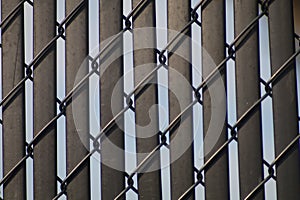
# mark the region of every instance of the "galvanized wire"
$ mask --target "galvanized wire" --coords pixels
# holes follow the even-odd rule
[[[159,64],[139,82],[129,94],[125,94],[126,102],[126,106],[104,126],[102,130],[93,138],[93,148],[70,172],[60,183],[60,192],[52,199],[57,199],[61,196],[66,193],[68,186],[72,181],[88,163],[92,155],[96,152],[101,152],[100,145],[102,137],[112,129],[123,116],[126,111],[133,108],[133,103],[132,96],[138,98],[138,94],[142,92],[145,86],[162,66],[167,68],[167,57],[172,57],[171,53],[174,47],[179,44],[183,33],[190,29],[193,23],[201,26],[197,12],[198,9],[204,10],[209,3],[214,0],[202,0],[191,10],[191,20],[169,41],[165,47],[158,52]],[[253,19],[234,39],[227,47],[228,54],[204,80],[193,91],[196,98],[173,119],[163,131],[156,133],[160,138],[160,142],[136,167],[127,177],[127,186],[114,199],[121,199],[129,190],[138,191],[134,186],[133,177],[144,167],[151,161],[154,155],[162,146],[168,146],[166,134],[177,127],[180,122],[182,117],[198,103],[202,104],[200,91],[207,89],[205,86],[212,82],[220,70],[224,69],[228,61],[235,58],[235,53],[242,47],[243,43],[258,23],[261,18],[268,15],[268,7],[272,4],[273,0],[267,0],[260,2],[263,11]],[[108,43],[94,58],[90,58],[91,62],[92,70],[84,76],[64,98],[59,103],[59,108],[60,112],[49,121],[35,136],[26,146],[26,155],[0,180],[0,186],[9,181],[21,169],[28,157],[33,157],[34,148],[47,134],[49,129],[56,125],[56,121],[65,113],[67,106],[72,102],[72,98],[79,93],[81,88],[89,79],[93,74],[97,74],[100,66],[97,61],[107,52],[108,48],[115,44],[125,31],[131,31],[131,24],[130,19],[137,17],[149,0],[141,0],[124,19],[125,27],[121,32],[113,37]],[[300,52],[298,49],[267,81],[261,81],[265,86],[265,92],[233,125],[227,124],[231,131],[231,135],[225,143],[213,153],[211,157],[198,169],[189,169],[197,172],[197,181],[184,193],[183,193],[179,199],[186,199],[190,196],[197,185],[202,184],[205,188],[205,183],[203,179],[202,173],[207,170],[232,141],[237,140],[237,129],[242,127],[252,115],[258,107],[268,96],[272,97],[272,88],[291,66],[290,63],[296,59]],[[34,81],[32,74],[39,64],[48,54],[51,48],[59,38],[64,38],[65,30],[72,21],[87,5],[88,0],[83,0],[57,25],[58,33],[34,58],[29,64],[24,66],[27,75],[0,101],[0,106],[2,106],[9,100],[14,98],[28,79]],[[268,166],[268,176],[259,183],[249,194],[246,199],[252,198],[264,185],[269,180],[274,177],[274,166],[278,166],[288,153],[299,140],[300,136],[298,134],[286,147]],[[33,3],[28,0],[23,0],[5,17],[0,24],[1,28],[10,22],[26,2],[33,6]],[[295,38],[300,41],[299,36],[295,34]]]
[[[87,0],[83,0],[77,5],[75,9],[70,12],[66,17],[58,26],[58,34],[50,41],[47,44],[34,58],[28,65],[25,65],[26,72],[26,76],[22,79],[19,82],[0,102],[0,106],[4,105],[8,100],[13,99],[20,89],[24,87],[25,83],[28,79],[33,80],[32,74],[34,70],[38,67],[40,61],[45,58],[50,51],[51,48],[61,36],[62,38],[65,31],[63,27],[65,25],[73,20],[81,10],[82,7],[87,6]],[[61,116],[65,114],[65,110],[63,110],[51,119],[35,136],[27,145],[26,150],[26,155],[1,179],[0,184],[1,186],[5,183],[18,172],[25,163],[28,157],[33,157],[34,144],[35,145],[48,133],[47,130],[52,127]],[[24,4],[18,4],[18,5],[5,20],[8,21],[10,16],[18,10]]]

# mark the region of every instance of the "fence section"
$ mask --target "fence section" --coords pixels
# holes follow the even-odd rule
[[[0,105],[2,113],[1,126],[2,132],[3,175],[0,184],[3,189],[2,198],[7,199],[108,199],[124,199],[130,190],[136,193],[139,199],[161,199],[164,195],[174,199],[200,199],[201,195],[208,199],[229,199],[232,184],[229,163],[238,167],[240,199],[264,199],[267,193],[275,193],[278,199],[299,199],[300,177],[298,92],[296,61],[300,52],[298,26],[299,3],[291,0],[234,1],[234,39],[226,45],[226,32],[230,27],[226,26],[226,0],[199,0],[192,9],[193,1],[167,0],[167,13],[161,13],[154,0],[132,0],[132,11],[123,16],[123,1],[99,1],[99,50],[92,57],[89,51],[89,0],[65,0],[66,17],[57,23],[57,1],[1,0],[1,45],[2,61],[1,68],[2,82],[1,87],[2,97]],[[273,119],[266,119],[274,125],[275,147],[275,159],[268,163],[263,156],[265,137],[274,133],[263,133],[262,103],[268,98],[272,98]],[[236,86],[230,90],[236,90],[237,121],[232,124],[228,122],[226,108],[236,102],[226,102],[226,82],[230,82],[227,68],[230,60],[234,62]],[[158,72],[161,68],[168,71],[168,108],[164,107],[169,123],[162,130],[159,125],[162,117],[158,100],[163,94],[159,92]],[[25,55],[30,54],[25,46],[24,23],[28,20],[23,9],[26,4],[33,7],[33,28],[34,57],[29,64],[25,64]],[[60,162],[57,150],[59,130],[57,120],[65,117],[66,135],[66,177],[58,177]],[[100,110],[91,110],[99,116],[99,132],[95,135],[90,133],[90,105],[93,94],[91,77],[97,76],[99,85],[94,88],[94,92],[100,95]],[[125,69],[124,65],[126,52],[123,33],[131,33],[133,40],[133,76],[131,80],[123,79]],[[270,58],[260,57],[259,24],[263,17],[268,17]],[[56,86],[59,72],[57,55],[64,50],[57,48],[59,38],[65,41],[65,87]],[[25,104],[29,98],[25,91],[27,82],[33,82],[33,116],[25,115]],[[271,77],[265,81],[259,73],[264,66],[260,65],[262,59],[271,59]],[[197,52],[191,32],[194,25],[201,27],[201,51]],[[125,115],[128,111],[135,114],[133,133],[125,132]],[[162,147],[168,147],[170,162],[167,170],[161,170],[162,164],[160,151]],[[32,118],[34,136],[31,141],[25,142],[26,118]],[[99,173],[101,196],[91,194],[94,183],[91,174]],[[157,20],[167,15],[167,28],[173,30],[163,32],[155,28]],[[192,64],[192,54],[201,57],[201,73],[195,76],[195,68]],[[238,143],[238,162],[231,160],[229,144]],[[158,34],[168,34],[168,41],[162,49],[156,47]],[[204,134],[197,145],[192,144],[198,133],[194,125],[200,125]],[[125,152],[126,146],[136,145],[137,153],[129,158]],[[95,154],[100,154],[100,169],[89,163]],[[161,180],[170,172],[170,195]],[[194,165],[200,150],[204,156],[202,166],[198,168]],[[137,160],[137,166],[131,171],[126,171],[125,163]],[[33,170],[33,186],[26,180],[26,169]],[[124,90],[124,84],[134,81],[134,89],[127,94]],[[124,134],[132,134],[136,139],[135,143],[126,142]],[[203,118],[195,117],[196,105],[200,106]],[[266,184],[272,179],[276,182],[276,188],[267,188]],[[65,98],[57,98],[58,91],[65,91]],[[201,80],[199,85],[192,86],[193,78]],[[33,158],[33,169],[25,162]],[[194,190],[203,186],[202,195]],[[137,31],[152,27],[142,34]],[[34,191],[32,196],[28,195],[32,186]]]

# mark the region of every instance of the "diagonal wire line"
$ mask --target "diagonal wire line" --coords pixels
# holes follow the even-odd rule
[[[94,141],[96,141],[102,137],[111,127],[115,125],[115,121],[123,115],[131,106],[132,105],[128,105],[115,116],[102,130],[94,139]],[[159,67],[163,66],[165,65],[159,64],[156,68],[149,73],[134,89],[127,97],[127,102],[131,102],[128,99],[140,88],[143,83],[150,79],[153,74],[157,71]],[[73,88],[75,89],[71,91],[62,102],[63,103],[67,102],[74,94],[74,92],[78,90],[85,80],[83,80],[82,80]],[[169,48],[171,44],[175,42],[179,37],[178,36],[188,28],[191,26],[189,25],[190,26],[185,26],[175,37],[165,48],[165,49]],[[102,49],[94,59],[92,63],[92,66],[101,55],[104,51]],[[111,42],[108,43],[110,44],[115,40],[117,39],[118,35],[114,38],[113,38]],[[63,192],[62,192],[57,195],[59,196],[63,194]],[[73,170],[73,173],[77,173],[78,170],[76,171]],[[136,6],[141,6],[144,4],[139,4]],[[139,8],[135,7],[136,10]],[[88,78],[86,77],[84,77],[84,79]],[[132,12],[130,13],[134,13],[136,12]],[[128,18],[126,17],[126,19],[130,19]],[[194,22],[195,20],[191,21]],[[106,47],[109,46],[108,44]],[[56,196],[54,199],[57,198]],[[104,49],[106,49],[105,46]]]
[[[83,86],[90,76],[96,72],[99,66],[97,62],[97,61],[108,49],[110,47],[118,40],[122,37],[124,32],[130,29],[131,28],[127,27],[120,32],[114,36],[113,37],[101,50],[93,59],[92,57],[92,64],[91,62],[92,67],[92,71],[88,73],[85,77],[82,78],[80,82],[75,85],[72,89],[65,97],[62,101],[61,104],[61,106],[66,103],[69,102],[76,92],[77,91]],[[148,0],[141,0],[131,11],[125,19],[125,23],[127,20],[129,23],[129,19],[142,8],[142,6],[146,4]]]
[[[0,25],[1,29],[6,22],[10,22],[13,18],[13,16],[15,16],[20,10],[25,2],[28,2],[32,7],[33,3],[29,0],[24,0],[20,2],[11,10],[11,12],[1,21]]]
[[[232,135],[215,153],[204,163],[200,169],[198,169],[198,173],[200,173],[208,167],[209,167],[212,162],[216,159],[217,159],[217,155],[218,155],[225,150],[226,146],[232,141],[236,139],[236,134],[237,134],[235,130],[236,128],[240,128],[243,124],[244,121],[251,117],[251,113],[253,113],[265,98],[271,94],[271,90],[268,90],[268,87],[266,87],[266,93],[251,106],[237,121],[231,128],[232,134]],[[292,66],[288,64],[296,58],[296,56],[300,54],[300,49],[290,57],[275,73],[267,82],[268,83],[273,83],[274,86],[277,83],[273,81],[281,75],[283,74],[278,72],[282,71],[286,71],[287,70]],[[199,180],[193,184],[179,199],[186,199],[187,197],[193,190],[201,181],[202,180]]]
[[[96,152],[98,148],[98,144],[97,149],[95,148],[75,167],[62,182],[61,186],[61,192],[56,195],[53,199],[57,199],[62,195],[64,194],[67,187],[68,183],[72,181],[75,177],[81,170],[83,166],[85,166],[86,162],[88,161],[90,156],[95,152]],[[121,32],[111,39],[105,47],[97,54],[95,58],[93,58],[92,65],[93,71],[96,71],[98,67],[97,61],[100,57],[118,38],[122,36],[123,32],[130,30],[128,26],[121,31]],[[67,102],[71,101],[71,99],[74,95],[82,86],[88,79],[92,74],[93,73],[88,73],[66,96],[62,101],[60,106],[62,109],[65,108]],[[94,147],[96,143],[97,144],[97,140],[108,130],[114,125],[116,119],[123,115],[124,112],[130,108],[130,105],[129,105],[116,115],[113,120],[112,120],[105,126],[103,130],[105,130],[94,139]],[[144,4],[145,6],[146,1],[142,0],[137,5],[129,14],[126,18],[126,20],[130,20],[128,19],[133,16],[141,9]]]
[[[23,165],[27,158],[31,157],[33,154],[33,145],[37,144],[46,134],[45,134],[48,129],[56,123],[56,120],[64,114],[64,111],[61,111],[60,113],[53,117],[53,119],[48,122],[29,143],[29,145],[27,145],[27,153],[0,181],[0,185],[2,185],[8,181],[13,175],[17,173],[22,165]],[[45,57],[49,51],[49,50],[56,41],[57,39],[63,35],[64,31],[64,29],[60,29],[59,34],[54,37],[36,56],[30,63],[26,68],[26,74],[27,74],[16,86],[4,97],[0,103],[0,107],[1,106],[9,99],[15,94],[19,91],[20,88],[24,86],[25,81],[31,77],[32,72],[31,67],[41,61],[41,59],[45,58]],[[80,12],[83,5],[87,6],[87,0],[83,0],[78,4],[74,10],[70,12],[66,18],[59,25],[59,27],[63,27],[64,24],[71,21],[76,15],[76,13]],[[34,66],[34,70],[38,66]]]
[[[61,191],[53,199],[57,199],[66,192],[67,186],[77,175],[87,163],[92,154],[97,151],[99,144],[97,141],[115,125],[115,121],[119,119],[132,105],[131,96],[140,91],[143,83],[148,81],[161,66],[166,66],[164,53],[169,49],[171,45],[177,41],[181,33],[190,28],[193,23],[197,21],[198,16],[195,16],[196,11],[201,5],[203,10],[210,0],[201,0],[192,11],[193,20],[189,21],[183,28],[166,46],[159,54],[160,61],[159,65],[155,68],[127,95],[126,100],[128,105],[121,110],[102,130],[94,139],[94,149],[82,159],[80,163],[75,167],[73,169],[61,183]],[[84,84],[93,73],[97,72],[98,65],[97,60],[122,34],[124,32],[130,29],[126,24],[126,28],[122,30],[120,34],[116,35],[99,53],[92,61],[92,71],[85,76],[65,97],[60,104],[60,110],[61,112],[45,125],[27,146],[27,153],[5,176],[0,182],[1,185],[8,181],[10,177],[14,175],[24,163],[27,158],[33,156],[33,146],[39,143],[45,135],[46,131],[56,123],[57,119],[63,115],[68,104],[74,95]],[[63,26],[69,24],[72,20],[81,10],[85,6],[87,1],[83,0],[80,4],[76,6],[72,12],[59,24],[58,29],[59,34],[55,36],[31,62],[26,68],[27,72],[25,77],[4,97],[0,103],[0,107],[23,86],[26,80],[30,78],[32,73],[31,67],[38,63],[42,59],[46,56],[49,50],[59,37],[62,37],[64,32]],[[211,81],[212,81],[217,72],[222,69],[228,60],[232,59],[238,47],[258,22],[261,17],[267,14],[267,10],[264,10],[261,14],[256,17],[234,40],[228,47],[228,56],[207,76],[197,88],[195,93],[199,92],[206,85]],[[148,155],[136,168],[129,176],[127,180],[132,180],[133,176],[145,165],[150,161],[155,151],[159,150],[162,146],[166,144],[163,138],[167,132],[175,127],[180,122],[180,118],[199,101],[194,100],[177,116],[161,134],[162,142],[151,151]],[[277,80],[282,76],[288,68],[288,64],[297,57],[300,51],[298,50],[278,69],[266,83],[266,88],[270,88],[271,83],[275,85]],[[268,95],[269,96],[271,91],[267,90],[265,95],[264,95],[247,110],[238,120],[231,129],[234,133],[234,128],[239,128],[243,123]],[[207,168],[215,157],[222,152],[229,143],[237,137],[235,132],[213,155],[200,169],[198,173]],[[129,22],[130,18],[136,15],[143,7],[147,2],[147,0],[141,0],[133,10],[129,13],[125,19],[125,23]],[[271,164],[272,167],[283,158],[300,137],[298,135],[286,148]],[[1,21],[0,27],[14,15],[21,7],[28,0],[24,0],[18,4],[2,22]],[[115,199],[122,197],[128,191],[133,188],[131,182]],[[248,196],[252,196],[271,176],[258,185]],[[269,6],[274,0],[267,0],[262,3],[266,6]],[[202,180],[198,180],[190,189],[193,190]],[[183,199],[185,194],[188,194],[189,190],[182,196]]]
[[[55,43],[57,39],[63,36],[64,32],[63,26],[67,23],[68,23],[81,11],[82,7],[87,5],[87,0],[82,0],[66,17],[59,25],[58,28],[58,35],[55,36],[35,57],[25,68],[27,69],[26,74],[26,75],[10,92],[1,100],[0,105],[1,106],[9,99],[15,94],[19,91],[20,88],[24,86],[25,81],[29,79],[31,77],[32,73],[36,68],[38,66],[34,66],[35,65],[38,64],[41,60],[45,58],[51,48]],[[33,65],[34,67],[33,70],[31,68]]]
[[[229,46],[232,51],[232,47],[239,42],[245,39],[247,39],[246,37],[255,26],[254,25],[258,23],[258,21],[262,16],[266,14],[266,12],[263,12],[258,16],[247,26],[243,30],[234,40]],[[234,53],[235,52],[231,51],[230,55],[223,60],[215,69],[199,86],[196,90],[196,92],[197,92],[212,80],[212,79],[230,58],[231,59]],[[188,105],[186,109],[175,118],[169,125],[165,131],[164,130],[162,136],[166,136],[165,135],[171,127],[175,127],[180,121],[179,119],[181,118],[183,114],[191,108],[193,107],[193,105],[197,103],[197,100],[195,100],[189,105]],[[152,151],[149,156],[144,159],[136,168],[129,177],[128,179],[132,178],[137,172],[139,168],[147,162],[145,160],[149,159],[154,153]],[[132,187],[132,185],[130,185],[124,189],[115,199],[118,199],[124,195],[128,189]],[[156,148],[159,147],[164,146],[160,143]],[[175,41],[177,36],[176,34],[175,39],[170,40],[172,41],[171,42]],[[199,7],[197,7],[191,12],[195,12],[195,10]],[[186,26],[182,29],[185,30],[187,26]],[[171,45],[167,44],[167,48]],[[201,1],[200,4],[204,2],[205,1]],[[164,53],[164,50],[161,52]],[[187,24],[191,24],[190,22]],[[161,54],[159,55],[164,55],[162,54]]]
[[[60,33],[59,35],[57,35],[42,49],[30,63],[28,66],[25,66],[26,70],[26,75],[7,95],[1,100],[0,105],[1,106],[8,100],[13,97],[14,97],[14,93],[15,94],[19,91],[21,87],[23,87],[26,80],[30,79],[33,71],[31,69],[32,66],[37,63],[41,61],[47,54],[51,48],[55,43],[58,38],[62,36]],[[35,69],[38,67],[36,66],[33,68]]]
[[[235,39],[232,43],[233,44],[229,45],[231,51],[229,56],[224,59],[217,68],[213,71],[208,78],[203,81],[201,85],[197,88],[196,92],[199,92],[200,89],[211,80],[212,77],[216,74],[218,70],[220,70],[227,61],[232,58],[234,52],[232,48],[233,46],[242,40],[246,39],[247,34],[249,34],[249,31],[254,28],[254,26],[262,16],[266,14],[266,12],[263,12],[252,21]],[[125,102],[130,102],[128,99],[136,92],[137,92],[139,88],[143,83],[150,79],[150,78],[158,69],[160,67],[165,65],[165,62],[161,63],[148,74],[133,90],[127,97],[127,101]],[[130,106],[125,107],[119,114],[110,121],[107,125],[95,138],[95,140],[97,140],[108,131],[106,128],[113,126],[115,124],[115,120],[121,116],[126,110],[130,108],[131,104]],[[169,48],[172,43],[179,37],[178,35],[183,32],[187,29],[191,27],[189,26],[198,19],[196,17],[185,26],[183,28],[167,45],[160,53],[160,58],[162,57],[167,48]],[[197,101],[193,101],[187,108],[183,113],[179,114],[176,118],[168,127],[168,129],[175,126],[178,124],[180,117],[195,104],[197,103]],[[196,13],[195,12],[202,4],[208,2],[206,1],[201,1],[192,11],[192,13]],[[140,168],[145,163],[147,163],[142,161],[140,165],[137,167],[136,171],[129,176],[129,178],[132,178],[133,174],[135,174],[139,167]],[[128,187],[120,193],[124,195],[124,191],[128,191]],[[145,160],[149,159],[152,155],[151,153]],[[96,57],[96,58],[100,57],[101,53],[101,51]],[[160,59],[160,61],[166,61],[165,60],[165,59]],[[166,132],[165,130],[163,135],[164,137],[167,131]],[[162,144],[157,145],[162,147]],[[130,188],[133,185],[129,185]],[[143,4],[141,3],[142,4],[138,4],[138,6]],[[123,196],[121,195],[120,195],[116,197]]]
[[[96,141],[102,137],[109,129],[115,125],[115,121],[119,119],[131,106],[132,105],[129,105],[124,108],[110,121],[108,123],[94,139],[94,141]],[[89,73],[88,75],[83,78],[63,100],[61,105],[62,105],[71,99],[75,92],[79,90],[80,88],[91,74]],[[128,30],[128,27],[127,27],[121,31],[120,35],[116,35],[95,57],[92,62],[92,68],[103,53],[113,42],[117,40],[124,31]],[[157,71],[159,67],[164,66],[165,65],[159,64],[156,68],[145,77],[134,89],[127,97],[128,102],[133,102],[128,100],[139,88],[143,83],[150,79],[153,74]],[[171,41],[165,48],[166,49],[173,43],[175,42],[178,37],[178,35],[185,31],[186,29],[190,27],[191,26],[186,26],[175,36],[176,38]],[[131,13],[138,13],[137,10],[139,10],[144,4],[142,0],[141,2],[137,4],[137,5],[130,14],[131,16]],[[79,170],[75,170],[79,168],[75,167],[73,171],[70,173],[78,173]],[[61,191],[54,199],[57,198],[63,194],[65,192]],[[67,176],[64,183],[68,183],[68,178]],[[129,20],[129,17],[124,18]],[[202,1],[200,2],[204,2],[206,1]],[[195,21],[196,19],[192,20]],[[87,159],[87,157],[84,158]]]
[[[267,96],[271,96],[272,89],[270,88],[270,84],[276,85],[276,81],[293,65],[289,65],[300,53],[300,49],[299,49],[286,60],[282,65],[269,79],[265,84],[265,90],[266,93],[251,106],[236,122],[231,128],[232,134],[232,136],[213,154],[201,167],[198,171],[197,174],[199,174],[204,170],[210,166],[215,159],[217,159],[217,156],[224,151],[227,145],[232,141],[236,139],[236,134],[237,134],[235,130],[236,128],[240,128],[244,123],[243,122],[253,115],[250,115],[254,112],[261,103]],[[291,147],[299,138],[299,136],[297,136],[286,148],[273,162],[270,166],[269,168],[271,168],[275,165],[278,160],[282,158]],[[197,180],[191,187],[186,190],[186,192],[178,199],[186,199],[191,193],[198,184],[202,182],[202,180]],[[271,174],[263,180],[246,198],[247,199],[255,194],[259,188],[273,176],[273,174]]]
[[[300,134],[298,134],[286,147],[277,157],[273,160],[268,169],[269,175],[258,184],[245,198],[245,200],[252,199],[253,199],[261,187],[263,187],[266,182],[274,176],[274,173],[273,166],[278,165],[276,166],[280,165],[280,161],[285,158],[288,154],[291,149],[296,145],[300,138]]]

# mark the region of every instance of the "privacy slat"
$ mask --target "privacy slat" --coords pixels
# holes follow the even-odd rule
[[[273,108],[275,140],[275,151],[276,155],[280,154],[283,149],[299,134],[298,123],[296,83],[295,70],[295,63],[294,61],[289,64],[289,69],[285,75],[277,81],[272,90],[273,102]],[[269,31],[272,74],[274,74],[279,68],[294,52],[294,36],[293,19],[292,0],[276,0],[269,6]],[[277,187],[277,195],[278,199],[295,199],[299,196],[300,180],[299,147],[295,146],[285,161],[276,167]]]
[[[125,188],[125,179],[124,172],[125,168],[124,151],[124,135],[122,130],[117,125],[110,131],[108,131],[106,140],[102,141],[101,152],[101,189],[102,199],[113,199]],[[115,110],[120,111],[123,107],[123,83],[120,83],[119,88],[116,92],[112,102],[112,97],[113,89],[115,88],[118,81],[123,74],[123,60],[122,56],[119,58],[114,60],[110,65],[106,66],[107,68],[103,73],[100,79],[100,99],[101,105],[100,109],[101,127],[105,127],[107,124],[114,116],[112,112],[112,106],[114,106]],[[122,30],[123,22],[122,15],[123,17],[123,8],[122,1],[118,0],[113,0],[109,1],[100,1],[100,43],[108,39],[118,33]],[[114,49],[116,54],[122,55],[123,47],[122,38],[119,38],[118,43],[119,46]],[[118,147],[122,151],[116,152],[111,150],[111,145]],[[123,127],[123,117],[118,123]],[[99,47],[104,48],[105,44],[104,44]],[[100,65],[100,70],[104,70]]]
[[[67,154],[67,175],[75,167],[88,152],[88,137],[89,133],[88,110],[88,81],[80,91],[80,94],[73,96],[72,100],[76,108],[69,105],[66,110],[66,132]],[[66,95],[74,87],[75,79],[76,77],[77,82],[88,73],[88,65],[84,65],[83,62],[88,53],[88,13],[87,2],[84,7],[72,21],[71,23],[66,25]],[[90,195],[89,176],[89,164],[87,164],[81,171],[77,177],[68,185],[67,192],[68,199],[89,199]],[[68,15],[82,0],[66,0],[66,15]],[[71,109],[76,109],[76,112],[80,113],[80,117],[76,119],[77,127],[75,126],[73,117],[74,111]]]
[[[194,165],[192,144],[189,144],[193,137],[192,128],[192,119],[191,112],[188,112],[186,119],[180,122],[180,131],[176,130],[170,131],[170,158],[172,162],[170,166],[171,172],[171,195],[172,199],[178,199],[194,182],[194,174],[193,170]],[[182,83],[178,81],[178,77],[169,74],[169,120],[170,122],[186,107],[192,102],[192,92],[190,87],[186,88]],[[168,0],[168,29],[179,31],[190,21],[190,12],[191,6],[190,1],[174,0]],[[187,81],[191,83],[191,71],[190,58],[191,46],[190,42],[186,42],[184,52],[185,59],[175,53],[169,58],[168,63],[169,69],[174,69],[181,74]],[[183,149],[188,149],[177,159],[174,158],[179,156],[178,152]],[[177,91],[177,95],[180,97],[185,97],[179,99],[170,91]],[[170,41],[175,34],[168,34],[168,41]],[[183,34],[190,36],[190,30],[189,30]],[[192,194],[190,199],[194,199],[194,194]],[[181,109],[178,101],[180,101],[182,107]],[[185,146],[190,145],[188,148]],[[173,139],[176,138],[176,141]]]
[[[25,146],[24,148],[25,136],[25,94],[24,87],[22,87],[14,99],[4,104],[2,108],[3,127],[3,156],[4,160],[3,165],[4,169],[2,170],[5,176],[25,154]],[[23,9],[21,8],[17,14],[16,18],[13,20],[12,25],[7,24],[7,23],[2,26],[2,67],[2,97],[5,97],[18,83],[24,76],[24,27],[23,22],[24,18]],[[4,184],[4,199],[26,199],[25,184],[25,164],[20,171],[8,183]],[[2,21],[9,14],[20,1],[21,0],[3,0],[1,5],[2,13]]]
[[[221,0],[217,0],[209,3],[206,7],[202,9],[202,14],[201,18],[202,24],[202,46],[203,44],[202,54],[203,58],[202,63],[202,75],[204,80],[215,67],[220,64],[225,57],[225,1]],[[219,80],[214,81],[203,89],[203,114],[204,142],[204,151],[205,155],[204,160],[208,160],[211,156],[227,139],[227,126],[226,128],[227,119],[223,113],[224,118],[219,121],[213,121],[212,117],[214,112],[220,113],[218,115],[222,116],[222,114],[226,109],[226,97],[220,92],[217,97],[213,94],[221,88],[220,84],[224,84],[223,88],[225,87],[226,79],[226,74],[225,65],[224,68],[219,72],[220,74]],[[228,162],[228,158],[227,147],[224,151],[213,164],[210,168],[205,170],[205,194],[207,199],[229,199]],[[213,140],[217,140],[216,144],[205,138],[210,136],[215,134]],[[220,133],[216,134],[215,131],[221,131]],[[218,110],[213,109],[217,107]],[[214,99],[218,97],[218,100]],[[221,128],[215,128],[219,126]]]
[[[157,89],[157,84],[155,84],[157,80],[157,76],[155,73],[155,76],[152,80],[155,83],[146,88],[141,94],[139,94],[135,101],[136,124],[137,158],[138,164],[145,158],[148,153],[152,151],[159,143],[158,128],[158,110],[156,106],[158,102]],[[137,34],[133,35],[134,43],[134,48],[144,47],[144,48],[135,50],[134,55],[135,78],[135,84],[138,84],[146,74],[150,73],[153,68],[156,67],[156,56],[153,48],[151,49],[143,49],[149,47],[155,47],[156,41],[155,30],[150,30],[146,32],[149,34],[145,39],[145,34]],[[146,173],[141,172],[138,176],[139,199],[161,199],[161,193],[160,172],[159,168],[160,164],[159,152],[157,152],[154,163],[149,166],[150,167],[145,169]],[[155,1],[150,1],[144,9],[140,12],[138,16],[133,18],[133,27],[134,29],[146,27],[155,27]],[[135,7],[140,0],[133,0],[133,7]]]
[[[33,100],[34,104],[33,108],[34,126],[34,134],[36,135],[56,114],[56,50],[56,45],[54,44],[45,58],[38,65],[34,66],[34,98]],[[34,199],[51,199],[56,193],[56,130],[55,126],[51,126],[47,132],[47,134],[34,148]],[[36,1],[34,5],[34,55],[37,55],[56,35],[56,0],[52,0],[50,1]]]
[[[263,178],[262,149],[261,113],[261,108],[259,107],[255,112],[241,128],[238,128],[239,165],[240,187],[240,198],[245,198],[248,194]],[[259,65],[258,27],[257,23],[245,41],[239,45],[236,46],[236,65],[237,113],[238,118],[242,116],[250,107],[252,105],[260,98]],[[235,17],[235,36],[239,35],[242,31],[258,14],[258,3],[255,1],[240,1],[236,0],[234,3]],[[255,199],[263,199],[264,195],[264,190],[262,189],[257,195]]]

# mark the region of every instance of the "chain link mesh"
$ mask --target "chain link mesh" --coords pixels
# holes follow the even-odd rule
[[[123,199],[126,193],[131,189],[138,194],[138,189],[134,187],[134,182],[133,178],[138,172],[138,171],[149,163],[155,152],[164,146],[168,147],[167,138],[168,132],[176,128],[180,121],[182,116],[190,110],[197,104],[202,104],[201,94],[208,84],[213,81],[219,71],[224,69],[229,60],[235,60],[235,55],[263,16],[268,16],[268,8],[274,1],[267,0],[258,2],[261,7],[261,11],[234,39],[231,43],[225,45],[228,54],[207,77],[206,76],[198,87],[194,88],[193,92],[195,99],[176,117],[168,125],[164,130],[157,133],[160,138],[159,143],[136,167],[133,171],[126,175],[127,181],[127,186],[114,199]],[[171,57],[172,47],[180,44],[181,34],[191,29],[192,24],[196,24],[201,27],[197,10],[204,10],[210,2],[209,0],[201,0],[191,11],[191,20],[181,29],[177,35],[170,39],[165,48],[157,51],[159,64],[139,82],[129,94],[125,94],[126,102],[126,106],[112,119],[103,128],[93,139],[93,148],[62,181],[60,180],[60,192],[52,199],[58,199],[67,192],[67,187],[89,161],[92,155],[96,152],[101,152],[99,140],[103,135],[108,133],[112,127],[116,126],[116,121],[123,116],[126,111],[130,109],[134,111],[133,102],[133,97],[138,98],[138,94],[143,92],[144,87],[161,67],[167,68],[167,58]],[[109,47],[114,44],[123,33],[132,31],[132,24],[130,20],[134,17],[138,17],[140,12],[147,6],[148,0],[141,0],[124,19],[124,29],[118,34],[112,38],[110,42],[94,57],[89,58],[91,62],[92,70],[82,78],[66,96],[62,100],[58,100],[60,112],[49,121],[35,136],[26,146],[26,153],[22,159],[1,179],[0,185],[4,184],[17,174],[28,158],[33,158],[34,148],[47,134],[47,130],[55,126],[57,121],[61,116],[65,115],[66,109],[71,103],[74,96],[80,92],[80,88],[86,83],[93,74],[99,74],[99,64],[97,60],[106,53]],[[295,60],[300,52],[298,48],[285,62],[267,81],[260,79],[265,89],[264,94],[233,124],[227,124],[231,136],[227,140],[227,141],[210,156],[200,168],[186,169],[184,170],[193,170],[197,175],[196,182],[188,188],[179,199],[187,199],[200,183],[205,188],[205,183],[202,173],[213,164],[226,149],[231,142],[237,141],[238,129],[242,127],[251,117],[253,113],[267,97],[272,97],[272,87],[278,83],[280,77],[284,76],[285,72],[289,70],[289,64]],[[13,99],[18,95],[18,91],[25,85],[25,82],[29,80],[34,82],[32,75],[33,71],[38,67],[40,61],[46,57],[50,50],[60,37],[65,39],[65,25],[72,22],[82,10],[82,9],[88,5],[88,0],[83,0],[59,23],[57,23],[57,34],[34,58],[28,65],[24,65],[26,76],[0,101],[0,106]],[[270,179],[276,180],[275,172],[274,168],[281,164],[288,155],[289,151],[299,142],[300,135],[297,135],[276,157],[271,163],[264,162],[268,169],[268,174],[248,195],[245,199],[252,199],[258,191],[260,191]],[[3,19],[0,25],[2,29],[12,21],[14,17],[26,2],[32,6],[35,4],[29,0],[23,0]],[[300,37],[295,32],[295,39],[300,42]]]

